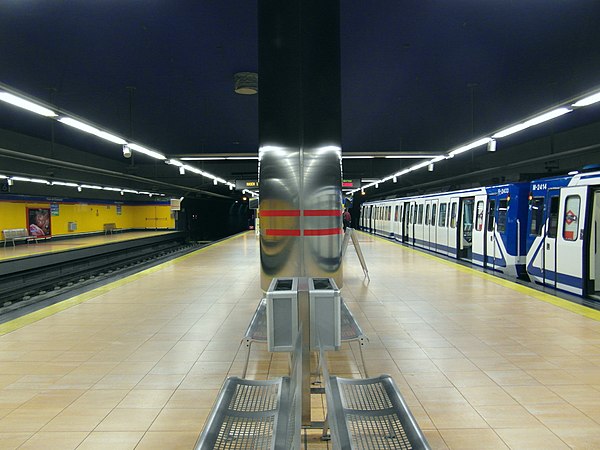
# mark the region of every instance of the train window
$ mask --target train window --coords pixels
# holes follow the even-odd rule
[[[534,235],[540,236],[541,234],[543,224],[544,212],[544,197],[536,197],[532,199],[530,209],[531,207],[531,220],[529,234]]]
[[[482,231],[483,227],[484,211],[484,202],[482,201],[478,201],[477,204],[477,208],[476,223],[475,223],[477,232],[478,231]]]
[[[414,210],[414,204],[410,206],[409,223],[409,224],[413,224],[415,223]]]
[[[457,209],[457,203],[452,203],[450,217],[450,226],[451,228],[455,228],[456,227]]]
[[[425,225],[427,225],[429,224],[430,212],[430,204],[428,204],[426,205],[425,218]]]
[[[397,206],[395,208],[394,215],[395,213],[394,217],[394,221],[397,222],[398,222],[399,215],[399,211],[400,207],[398,206]]]
[[[396,209],[396,220],[397,222],[401,222],[402,220],[402,215],[403,205],[398,205]]]
[[[506,199],[499,201],[498,214],[497,230],[501,233],[505,232],[507,218],[508,200]]]
[[[488,205],[487,226],[487,230],[491,232],[492,231],[494,230],[495,210],[496,204],[496,200],[494,199],[490,199]]]
[[[563,238],[567,241],[576,241],[579,233],[579,216],[581,199],[579,195],[571,195],[566,198],[565,209],[565,213],[563,227]]]
[[[418,205],[418,219],[417,224],[422,224],[423,222],[423,204],[419,204],[421,205]]]
[[[558,223],[559,205],[559,196],[553,196],[550,200],[549,223],[547,234],[548,238],[556,238],[557,234]]]
[[[387,217],[388,222],[390,219],[391,221],[391,206],[388,206]]]
[[[445,227],[446,225],[446,215],[447,205],[446,203],[442,203],[441,205],[440,203],[439,215],[438,226],[441,227]]]
[[[435,226],[436,222],[436,219],[437,205],[435,202],[432,206],[431,223],[432,226]]]

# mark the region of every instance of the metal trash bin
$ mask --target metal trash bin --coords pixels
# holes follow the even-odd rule
[[[339,350],[341,346],[341,294],[333,278],[309,278],[309,285],[310,313],[311,328],[310,337],[310,344],[311,350],[319,350],[319,341],[324,351]]]
[[[268,351],[273,352],[290,352],[294,350],[294,344],[298,331],[298,278],[275,278],[272,281],[266,294],[267,304],[267,335]]]

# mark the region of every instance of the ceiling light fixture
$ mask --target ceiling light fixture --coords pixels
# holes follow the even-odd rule
[[[137,144],[132,143],[128,144],[128,145],[131,149],[135,151],[160,160],[166,160],[167,158],[162,154],[156,151],[148,149]]]
[[[96,136],[116,144],[124,145],[128,143],[123,139],[106,132],[98,129],[92,126],[82,122],[69,117],[60,117],[58,121],[72,127]]]
[[[528,120],[522,123],[514,125],[498,132],[491,136],[493,139],[502,138],[513,134],[528,128],[532,126],[537,125],[542,123],[553,119],[559,117],[572,111],[572,109],[565,107],[561,107],[538,116]]]
[[[32,102],[16,96],[7,92],[0,92],[0,100],[18,107],[43,116],[48,117],[57,117],[58,115],[53,111],[49,109],[36,104]]]
[[[581,107],[590,105],[595,103],[600,102],[600,92],[595,94],[594,94],[584,98],[580,100],[573,104],[572,103],[572,107]]]

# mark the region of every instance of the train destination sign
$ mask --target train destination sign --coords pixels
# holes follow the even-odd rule
[[[240,190],[247,189],[258,189],[259,187],[259,182],[256,180],[236,180],[236,189]]]

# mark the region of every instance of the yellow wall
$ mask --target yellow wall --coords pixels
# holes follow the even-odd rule
[[[115,223],[117,228],[175,228],[175,222],[171,214],[170,205],[166,204],[148,205],[125,204],[121,205],[121,215],[117,215],[117,204],[71,203],[54,202],[59,205],[59,216],[51,216],[51,231],[53,235],[72,234],[87,232],[102,231],[104,223]],[[1,200],[0,205],[0,230],[18,228],[27,228],[27,208],[50,208],[50,202],[34,202]],[[68,222],[77,222],[77,230],[73,232],[68,231]]]

